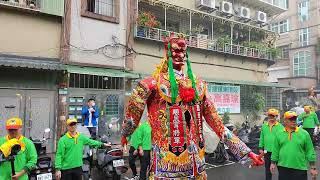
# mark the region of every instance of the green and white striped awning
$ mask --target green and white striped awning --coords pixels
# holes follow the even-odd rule
[[[24,56],[20,56],[10,55],[0,54],[0,66],[11,67],[27,68],[34,69],[54,70],[64,70],[67,68],[61,63],[60,63],[59,59],[49,58],[29,57]]]
[[[67,71],[70,73],[82,74],[93,75],[101,76],[118,77],[132,78],[134,79],[139,78],[139,75],[125,71],[125,70],[112,69],[106,68],[87,67],[78,66],[74,65],[68,65],[67,67]]]

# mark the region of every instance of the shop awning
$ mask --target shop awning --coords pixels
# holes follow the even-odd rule
[[[204,78],[205,81],[209,83],[216,83],[227,84],[244,85],[260,86],[267,87],[285,88],[292,88],[291,86],[284,84],[275,83],[265,82],[255,82],[240,80],[231,80],[213,79],[208,79]],[[140,78],[141,79],[151,75],[145,74],[139,74]]]
[[[8,55],[4,54],[0,54],[0,66],[13,67],[28,68],[35,69],[54,70],[64,70],[67,68],[61,63],[60,63],[59,59],[50,58],[30,57],[22,56]]]
[[[269,87],[284,88],[291,88],[291,86],[284,84],[275,83],[265,82],[255,82],[240,80],[228,80],[212,79],[205,79],[207,82],[216,83],[232,84],[243,85],[261,86],[265,87]]]
[[[67,71],[70,73],[84,74],[91,75],[103,76],[116,77],[134,78],[139,78],[139,75],[133,73],[127,72],[123,70],[112,69],[104,68],[86,67],[79,66],[73,65],[68,65],[67,67]]]

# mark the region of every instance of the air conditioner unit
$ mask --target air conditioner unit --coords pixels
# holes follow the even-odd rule
[[[240,17],[244,19],[250,19],[251,15],[250,13],[251,13],[249,8],[245,7],[240,7],[239,11],[240,13]]]
[[[223,1],[222,1],[220,5],[220,12],[221,10],[224,14],[228,15],[232,15],[233,13],[233,9],[232,4],[231,2]]]
[[[265,12],[259,11],[257,13],[257,19],[258,23],[262,23],[263,24],[267,23],[267,14]]]
[[[197,8],[200,10],[207,11],[211,13],[212,12],[215,10],[216,10],[215,5],[215,0],[197,0],[196,3]]]

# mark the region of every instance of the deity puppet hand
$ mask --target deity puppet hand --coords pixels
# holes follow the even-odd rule
[[[261,166],[264,165],[264,161],[263,158],[264,154],[262,154],[258,155],[252,152],[251,151],[248,155],[248,156],[251,160],[251,167],[257,166]]]

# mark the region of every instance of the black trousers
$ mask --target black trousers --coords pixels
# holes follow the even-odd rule
[[[266,180],[272,180],[272,174],[270,170],[271,160],[271,152],[267,152],[264,156],[265,166],[265,170]]]
[[[129,152],[129,165],[132,171],[134,177],[135,176],[137,175],[137,171],[135,161],[138,156],[140,160],[140,167],[141,165],[140,174],[140,180],[146,180],[147,178],[147,172],[148,168],[150,165],[150,150],[144,150],[143,156],[133,155],[135,148],[134,149],[131,145]]]
[[[82,178],[82,167],[76,167],[78,168],[74,168],[65,170],[61,170],[61,180],[81,180]]]
[[[87,127],[90,133],[91,137],[91,138],[96,139],[97,135],[97,127]]]
[[[316,128],[304,128],[309,134],[311,138],[313,144],[314,146],[314,140],[313,136],[314,130]]]
[[[308,180],[307,173],[307,171],[305,170],[299,170],[278,166],[279,178],[279,180]]]

